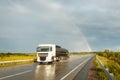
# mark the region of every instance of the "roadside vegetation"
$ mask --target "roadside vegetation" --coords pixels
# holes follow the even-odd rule
[[[13,65],[20,64],[29,63],[34,62],[34,61],[36,58],[36,54],[32,53],[0,53],[0,62],[7,61],[21,60],[33,59],[33,62],[32,60],[30,61],[18,62],[4,63],[0,63],[0,67]]]
[[[101,66],[100,65],[96,59],[96,68],[97,74],[99,78],[99,80],[109,80],[107,77],[107,76],[104,71],[103,71]]]
[[[115,80],[119,80],[120,78],[120,74],[119,76],[120,72],[120,52],[114,52],[107,50],[103,51],[105,52],[97,52],[97,54],[102,63],[104,64],[105,68],[109,69],[108,70],[111,74],[111,76],[112,74]],[[99,66],[98,62],[96,62],[98,71],[97,71],[99,76],[102,77],[104,77],[105,74],[104,73],[100,73],[99,70],[100,69],[101,69]],[[103,79],[106,80],[108,79]],[[103,80],[102,78],[101,80]]]

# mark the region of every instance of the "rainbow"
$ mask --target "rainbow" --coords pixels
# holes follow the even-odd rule
[[[73,19],[75,19],[67,14],[63,13],[62,15],[64,18],[64,22],[66,22],[73,27],[77,28],[75,29],[78,30],[78,33],[81,37],[85,45],[85,48],[87,48],[87,51],[90,52],[92,51],[92,49],[88,41],[86,36],[85,35],[80,29],[80,27],[76,24],[75,20],[71,20]],[[80,46],[82,46],[81,43]],[[80,40],[81,42],[81,39]],[[85,49],[85,51],[86,51],[86,50]]]

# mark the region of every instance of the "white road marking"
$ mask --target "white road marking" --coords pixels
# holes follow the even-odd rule
[[[82,64],[86,62],[91,58],[88,59],[84,61],[73,69],[68,73],[59,80],[63,80],[69,75],[82,65]]]
[[[0,80],[12,77],[24,74],[32,71],[33,70],[29,70],[22,72],[10,75],[9,76],[1,77]]]

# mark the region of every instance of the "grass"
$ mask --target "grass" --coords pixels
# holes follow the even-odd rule
[[[110,60],[105,57],[101,56],[98,56],[99,58],[105,66],[107,69],[108,67],[109,72],[112,73],[115,80],[119,80],[120,78],[120,74],[119,76],[120,72],[120,64],[117,62],[113,60]]]
[[[24,55],[20,55],[22,56],[16,55],[12,55],[10,56],[0,57],[0,61],[6,61],[15,60],[19,60],[30,59],[34,59],[36,57],[33,55],[26,56]]]
[[[13,65],[24,64],[34,62],[34,61],[36,58],[36,54],[26,53],[0,53],[0,62],[5,61],[18,60],[24,60],[29,59],[33,59],[33,62],[32,60],[30,61],[18,62],[4,63],[0,64],[0,67],[9,66]]]
[[[102,68],[96,59],[96,68],[97,74],[99,78],[99,80],[109,80],[107,77],[107,76],[102,69]]]
[[[25,64],[33,63],[34,61],[31,60],[31,61],[18,62],[14,62],[8,63],[0,64],[0,67],[6,67],[18,65]]]

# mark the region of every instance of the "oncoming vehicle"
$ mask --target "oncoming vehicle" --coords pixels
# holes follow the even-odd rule
[[[65,60],[70,57],[68,55],[68,50],[65,49],[57,45],[53,44],[41,44],[39,45],[38,45],[36,50],[37,52],[37,62],[52,62],[56,61]]]

